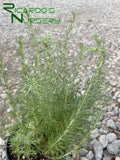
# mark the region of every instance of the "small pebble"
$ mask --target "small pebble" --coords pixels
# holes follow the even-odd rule
[[[119,109],[120,108],[116,107],[114,109],[114,114],[115,116],[119,114]]]
[[[108,128],[104,125],[102,125],[102,126],[99,130],[100,133],[103,134],[107,134],[109,132]]]
[[[4,99],[8,96],[7,95],[3,93],[3,94],[0,95],[1,98]]]
[[[6,151],[3,151],[2,155],[2,159],[5,159],[6,157]]]
[[[98,128],[97,128],[93,130],[90,135],[91,139],[94,139],[98,137],[99,135]]]
[[[89,160],[85,157],[81,157],[80,160]]]
[[[108,144],[107,149],[107,151],[111,154],[117,154],[119,151],[119,147],[116,141],[114,141],[110,144]]]
[[[117,144],[120,149],[120,139],[118,140],[113,141],[116,143],[117,143]]]
[[[103,160],[111,160],[111,157],[110,156],[107,156],[103,157]]]
[[[106,135],[101,135],[99,138],[100,143],[103,145],[103,148],[106,148],[108,143],[108,139],[107,139]]]
[[[0,139],[0,146],[4,146],[5,145],[5,141],[1,138]]]
[[[94,155],[92,151],[89,151],[87,155],[86,156],[86,157],[88,160],[92,160],[94,157]]]
[[[116,127],[115,122],[111,119],[110,118],[107,122],[108,127],[113,128],[111,129],[116,129]]]
[[[96,142],[95,142],[93,146],[94,147],[93,150],[94,148],[95,158],[97,160],[101,160],[102,158],[103,151],[103,147],[101,143],[98,141]]]
[[[10,113],[13,109],[10,107],[7,109],[7,113]]]
[[[108,142],[110,143],[117,139],[117,137],[115,133],[108,133],[107,136]]]

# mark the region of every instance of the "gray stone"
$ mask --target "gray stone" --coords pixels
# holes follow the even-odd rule
[[[117,142],[115,141],[114,141],[110,144],[108,144],[107,149],[107,151],[111,154],[117,154],[119,151],[119,147]]]
[[[116,127],[115,122],[111,119],[110,118],[107,122],[108,127],[113,128],[111,129],[116,129]]]
[[[117,139],[117,137],[115,133],[108,133],[107,136],[108,142],[110,143]]]
[[[120,122],[115,122],[115,124],[118,129],[119,131],[120,129]],[[118,118],[117,117],[117,119],[118,119]]]
[[[106,113],[108,117],[114,116],[114,111],[110,112],[108,112]]]
[[[89,160],[85,157],[81,157],[80,160]]]
[[[120,149],[120,140],[116,140],[113,142],[117,143],[117,144]]]
[[[0,139],[0,144],[1,146],[5,145],[5,141],[1,138]]]
[[[114,107],[114,115],[118,115],[119,113],[119,108],[118,107]]]
[[[98,122],[96,126],[98,129],[101,127],[101,122]]]
[[[111,157],[110,156],[107,156],[103,157],[103,160],[111,160]]]
[[[0,150],[0,155],[1,155],[3,151],[2,150],[1,148]]]
[[[108,141],[106,135],[101,135],[99,138],[100,143],[103,145],[103,148],[106,148],[108,143]]]
[[[108,120],[110,119],[106,118],[104,120],[103,118],[102,124],[105,125],[106,125],[107,121]],[[107,113],[108,113],[108,112],[107,111]]]
[[[117,84],[117,82],[113,80],[114,81],[110,81],[110,83],[112,86],[116,86]]]
[[[103,116],[100,116],[100,121],[102,121],[105,117],[105,115],[101,115]]]
[[[118,120],[118,116],[112,116],[111,118],[114,120]],[[116,125],[116,122],[115,123]]]
[[[109,131],[107,127],[104,126],[106,125],[101,125],[103,126],[99,129],[99,133],[103,134],[107,134]]]
[[[88,160],[92,160],[94,157],[94,155],[92,151],[89,151],[87,155],[86,156],[86,157]]]
[[[6,152],[4,150],[2,154],[2,159],[5,159],[6,157]]]
[[[120,157],[117,156],[115,159],[116,160],[120,160]]]
[[[91,139],[94,139],[98,137],[99,135],[98,128],[97,128],[93,130],[90,135]]]
[[[112,112],[113,111],[113,107],[109,106],[107,108],[107,112]]]
[[[120,98],[117,99],[118,103],[120,103]]]
[[[4,93],[0,95],[1,98],[4,99],[8,96]]]
[[[77,92],[77,97],[81,97],[81,94]]]
[[[89,150],[93,150],[93,147],[96,142],[98,142],[98,140],[96,139],[92,139],[94,140],[90,141],[89,145],[88,143]]]
[[[81,149],[79,150],[80,156],[84,156],[89,152],[85,149]]]
[[[95,155],[95,159],[97,160],[101,160],[102,158],[103,151],[103,147],[101,143],[98,141],[94,143],[93,147]]]

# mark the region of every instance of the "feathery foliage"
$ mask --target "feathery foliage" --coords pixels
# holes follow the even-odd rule
[[[24,43],[22,39],[19,39],[19,52],[21,57],[22,71],[22,78],[21,85],[18,91],[13,95],[8,84],[7,79],[2,60],[0,61],[1,69],[7,92],[9,103],[13,110],[9,113],[13,121],[12,125],[8,126],[7,129],[11,135],[10,142],[13,153],[17,153],[19,159],[22,154],[29,159],[31,156],[35,156],[36,153],[41,153],[46,156],[50,159],[61,159],[70,154],[74,151],[79,149],[83,145],[90,133],[96,125],[102,112],[101,108],[96,107],[101,104],[104,105],[107,99],[106,92],[106,88],[108,85],[104,78],[105,73],[104,71],[104,67],[106,56],[107,56],[104,48],[97,36],[94,37],[98,45],[92,49],[99,55],[96,67],[93,72],[92,78],[84,84],[85,92],[79,96],[77,96],[76,85],[74,81],[78,75],[79,69],[81,62],[84,48],[83,43],[80,43],[80,48],[79,57],[76,66],[73,68],[69,68],[68,65],[69,60],[67,56],[67,49],[69,34],[73,28],[73,24],[75,20],[75,13],[74,11],[72,21],[67,31],[66,36],[64,41],[58,40],[53,39],[51,35],[47,34],[43,35],[40,35],[39,40],[35,35],[31,25],[30,26],[32,32],[33,44],[33,49],[35,54],[29,56],[29,64],[26,63],[26,57],[24,51]]]

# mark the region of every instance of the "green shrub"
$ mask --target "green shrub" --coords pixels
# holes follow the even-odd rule
[[[84,47],[82,43],[80,43],[80,49],[76,65],[73,67],[68,67],[69,59],[67,55],[67,50],[68,40],[69,34],[72,29],[75,18],[75,13],[73,13],[73,18],[69,27],[66,34],[65,40],[59,40],[53,39],[51,35],[47,34],[40,35],[39,40],[35,35],[32,28],[31,23],[30,26],[32,33],[34,54],[28,56],[28,63],[26,63],[26,56],[23,49],[24,47],[24,43],[22,39],[19,39],[19,52],[21,57],[22,71],[22,78],[20,87],[17,92],[13,95],[8,83],[3,63],[1,58],[0,64],[3,77],[7,91],[7,97],[9,101],[9,106],[11,106],[12,110],[9,114],[13,121],[11,125],[8,125],[6,129],[11,136],[10,143],[13,153],[17,153],[18,159],[22,154],[26,157],[35,156],[36,153],[41,153],[46,156],[50,159],[61,159],[70,154],[74,151],[79,149],[86,142],[88,137],[90,133],[96,125],[102,112],[102,108],[96,107],[101,104],[104,105],[107,99],[106,91],[107,83],[104,77],[105,73],[104,71],[104,67],[106,56],[104,48],[97,36],[94,37],[97,43],[97,46],[89,50],[96,52],[99,56],[97,63],[92,75],[92,78],[87,81],[84,85],[85,90],[83,94],[79,92],[79,96],[77,96],[77,85],[74,83],[76,78],[78,77],[79,68],[82,59]]]

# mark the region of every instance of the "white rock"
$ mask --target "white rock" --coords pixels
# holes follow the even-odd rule
[[[110,156],[107,156],[103,157],[103,160],[111,160],[111,157]]]
[[[103,125],[107,125],[106,124],[109,119],[108,118],[104,118],[102,122]],[[108,113],[108,112],[107,111],[107,113]]]
[[[103,134],[107,134],[109,132],[108,128],[104,125],[102,125],[102,126],[99,130],[100,133]]]
[[[101,135],[99,138],[100,143],[103,145],[103,148],[106,148],[108,143],[108,139],[107,139],[106,135]]]
[[[81,92],[82,96],[85,92],[85,90],[82,90]]]
[[[107,151],[111,154],[117,154],[119,151],[119,147],[116,141],[114,141],[110,144],[108,144],[107,149]]]
[[[94,157],[94,155],[92,151],[89,151],[87,155],[86,156],[86,157],[88,160],[92,160]]]
[[[2,99],[4,99],[8,96],[7,95],[3,93],[3,94],[0,95]]]
[[[107,122],[108,127],[113,128],[111,129],[116,129],[116,127],[115,122],[111,119],[110,118]]]
[[[0,158],[2,155],[3,151],[0,149]]]
[[[97,128],[93,130],[90,135],[91,139],[94,139],[98,137],[99,135],[98,128]]]
[[[98,141],[94,143],[93,147],[95,155],[95,160],[101,160],[102,158],[103,151],[103,147],[101,143]]]
[[[7,113],[10,113],[13,109],[10,107],[7,109]]]
[[[117,99],[118,103],[120,103],[120,98]]]
[[[72,67],[73,63],[72,62],[68,62],[68,66],[71,67]]]
[[[117,82],[115,81],[110,81],[110,83],[112,86],[116,86],[117,84]]]
[[[117,139],[117,137],[115,133],[108,133],[107,136],[108,142],[110,143]]]
[[[80,93],[77,92],[77,97],[81,97]]]
[[[2,159],[5,159],[6,158],[6,154],[5,150],[2,154]]]
[[[107,110],[108,112],[112,112],[113,111],[113,107],[109,106],[108,105]]]
[[[119,108],[118,107],[114,107],[114,115],[118,115],[119,113]]]
[[[89,145],[89,149],[92,150],[93,150],[94,147],[93,147],[96,142],[98,142],[98,140],[96,139],[92,139],[94,140],[90,141]]]
[[[89,160],[85,157],[81,157],[80,160]]]
[[[120,96],[120,92],[118,91],[117,91],[114,96],[117,97],[119,97]]]
[[[0,144],[1,146],[5,145],[5,141],[1,138],[0,139]]]
[[[113,142],[117,143],[117,144],[120,149],[120,140],[116,140]]]
[[[106,113],[108,117],[110,117],[114,115],[114,111],[110,112],[108,112]]]

